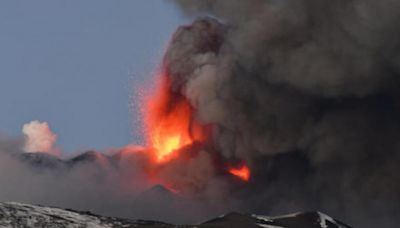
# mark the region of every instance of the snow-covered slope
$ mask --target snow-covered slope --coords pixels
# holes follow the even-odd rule
[[[11,202],[9,203],[0,203],[0,227],[56,227],[81,228],[86,227],[90,228],[137,227],[198,227],[252,227],[275,228],[350,228],[350,227],[326,215],[319,212],[301,213],[283,216],[275,217],[256,215],[248,215],[237,213],[232,213],[224,215],[201,224],[196,225],[178,226],[160,222],[153,221],[135,220],[125,219],[96,215],[89,212],[80,212],[72,210],[40,206]]]
[[[348,228],[351,227],[341,222],[334,219],[327,215],[320,212],[308,212],[306,213],[297,213],[288,215],[272,217],[268,216],[252,215],[252,217],[258,220],[257,224],[262,227],[278,228],[279,227],[313,228]]]
[[[65,227],[72,228],[84,228],[82,227],[94,228],[133,227],[170,227],[170,225],[159,222],[136,220],[123,219],[96,215],[92,214],[89,212],[79,212],[71,210],[66,210],[57,208],[40,206],[11,202],[9,203],[0,203],[0,227],[54,227],[61,228]]]
[[[318,212],[308,212],[306,213],[297,213],[288,215],[272,217],[270,216],[254,215],[246,215],[238,213],[231,213],[217,218],[204,223],[205,227],[252,227],[275,228],[349,228],[351,227],[326,215],[322,213]]]

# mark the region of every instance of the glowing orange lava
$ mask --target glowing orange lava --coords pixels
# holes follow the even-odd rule
[[[201,141],[205,139],[205,135],[201,126],[193,120],[193,110],[188,100],[179,93],[172,92],[170,83],[168,79],[167,75],[161,75],[158,87],[155,93],[148,98],[144,112],[146,133],[149,146],[153,149],[152,151],[154,158],[157,163],[162,163],[168,161],[174,157],[176,150],[189,145],[196,141]]]
[[[244,165],[240,166],[242,167],[236,168],[231,168],[229,169],[229,173],[245,181],[248,181],[250,178],[250,170],[248,166]]]
[[[189,148],[197,142],[206,144],[207,138],[210,134],[209,128],[196,121],[195,115],[195,111],[188,100],[180,93],[180,89],[171,84],[169,76],[165,74],[160,74],[158,78],[158,84],[153,93],[147,96],[143,106],[142,112],[144,119],[144,125],[147,143],[150,148],[149,153],[150,157],[148,170],[150,177],[161,183],[173,192],[179,192],[174,184],[164,180],[156,180],[161,176],[159,172],[162,172],[163,168],[174,163],[175,159],[180,159],[185,158],[182,154],[186,150],[182,148]],[[241,166],[231,167],[226,171],[244,181],[250,180],[250,168],[244,164]]]

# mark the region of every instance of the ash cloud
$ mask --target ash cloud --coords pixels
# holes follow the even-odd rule
[[[176,4],[189,16],[201,16],[193,24],[179,28],[175,34],[165,56],[164,64],[173,83],[173,89],[182,93],[196,109],[196,118],[206,124],[213,124],[216,128],[214,139],[217,149],[227,159],[237,158],[247,160],[254,171],[253,185],[245,197],[242,209],[253,212],[272,213],[290,212],[294,210],[321,210],[358,227],[393,227],[400,214],[400,206],[396,204],[400,199],[400,182],[398,177],[400,157],[399,145],[400,125],[400,97],[398,92],[400,63],[400,2],[393,0],[374,1],[370,0],[355,0],[347,1],[335,0],[231,1],[225,0],[207,1],[175,0]],[[203,17],[210,14],[213,18]]]

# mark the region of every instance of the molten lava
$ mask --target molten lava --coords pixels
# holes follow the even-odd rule
[[[205,138],[204,128],[193,120],[193,110],[187,99],[177,92],[173,92],[167,75],[163,74],[159,79],[159,84],[155,94],[149,97],[148,98],[144,112],[145,118],[145,125],[148,143],[152,149],[154,158],[157,163],[163,163],[168,161],[176,156],[176,151],[181,148],[192,144],[196,141],[203,141]]]
[[[229,168],[229,173],[245,181],[248,181],[250,178],[250,170],[248,166],[244,165],[240,166],[242,167],[236,168]]]
[[[182,177],[181,172],[186,169],[191,170],[197,164],[207,167],[208,163],[212,166],[211,161],[204,162],[204,156],[198,156],[198,152],[207,153],[206,150],[198,150],[203,146],[207,145],[211,132],[209,126],[206,126],[197,121],[195,117],[195,111],[186,97],[181,94],[179,88],[172,84],[169,75],[165,74],[159,75],[158,84],[155,91],[146,98],[142,111],[143,115],[148,146],[150,147],[148,165],[146,168],[150,178],[156,183],[161,184],[174,192],[180,192],[183,185],[192,189],[200,189],[204,188],[204,184],[198,184],[188,181],[184,178],[181,180],[174,180],[174,178]],[[227,172],[247,182],[250,177],[250,169],[244,165],[237,168],[231,167]],[[195,173],[202,167],[197,167],[193,173],[189,175],[198,175]],[[197,163],[192,160],[186,163],[187,158],[194,159]],[[196,176],[197,180],[202,180],[202,176]],[[211,167],[208,172],[214,172]],[[178,174],[171,174],[171,172],[178,172]],[[219,156],[214,153],[212,156]]]

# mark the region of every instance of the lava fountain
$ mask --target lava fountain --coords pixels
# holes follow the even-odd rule
[[[165,163],[177,156],[177,151],[182,148],[190,145],[196,142],[200,142],[206,139],[205,127],[194,120],[193,115],[193,109],[187,99],[180,94],[172,91],[168,75],[164,74],[161,74],[158,79],[159,80],[158,87],[153,95],[149,96],[146,102],[144,115],[145,119],[145,127],[147,139],[147,142],[151,150],[153,160],[157,163]]]
[[[189,166],[190,161],[183,159],[188,157],[188,151],[195,151],[189,156],[192,160],[197,158],[199,152],[204,153],[208,153],[193,145],[201,145],[210,140],[211,135],[210,126],[206,126],[198,121],[195,117],[195,111],[188,100],[179,92],[173,91],[170,77],[167,73],[163,72],[157,75],[157,85],[154,91],[146,98],[143,106],[144,126],[147,143],[150,159],[150,176],[170,189],[177,187],[170,183],[176,180],[165,179],[165,172],[170,172],[164,167],[175,166],[178,162],[182,168],[182,161]],[[224,174],[230,174],[244,181],[248,181],[250,177],[250,168],[243,164],[239,168],[235,167],[229,167],[221,172]],[[222,170],[218,166],[214,170]],[[181,170],[177,172],[190,172]],[[211,156],[219,156],[218,153]],[[172,175],[177,179],[176,175]],[[212,165],[217,166],[217,164]]]

